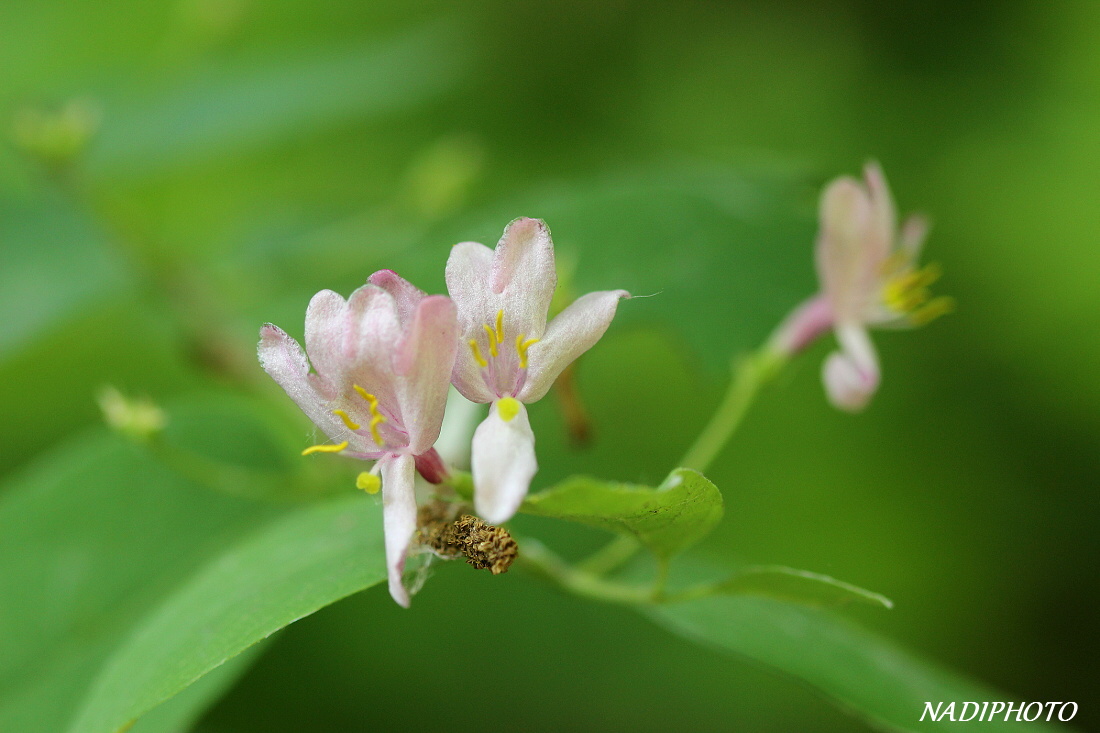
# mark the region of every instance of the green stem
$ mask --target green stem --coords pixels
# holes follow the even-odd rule
[[[620,567],[634,556],[640,547],[638,540],[631,535],[620,535],[578,565],[586,572],[596,575],[605,575],[612,572]]]
[[[519,561],[523,566],[552,581],[565,590],[577,595],[604,602],[628,604],[645,604],[652,603],[654,599],[652,590],[645,588],[609,581],[588,571],[570,565],[536,540],[526,538],[521,541],[522,551],[519,556]]]
[[[787,357],[766,346],[761,349],[735,362],[732,379],[724,399],[705,428],[680,462],[680,466],[704,472],[718,455],[736,431],[761,388],[773,379],[787,362]]]

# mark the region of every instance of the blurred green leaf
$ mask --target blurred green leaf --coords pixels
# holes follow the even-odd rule
[[[645,486],[605,481],[589,477],[576,477],[568,479],[549,489],[528,496],[521,507],[522,513],[564,519],[626,535],[634,536],[658,556],[664,558],[671,557],[702,539],[717,525],[723,514],[722,496],[718,489],[703,475],[693,470],[680,468],[674,470],[657,489]]]
[[[271,506],[215,492],[169,473],[142,451],[114,436],[94,435],[48,453],[4,489],[0,509],[0,730],[57,732],[63,730],[97,670],[141,618],[160,605],[163,596],[239,534],[277,513]]]
[[[860,603],[883,607],[888,609],[893,607],[893,603],[886,597],[825,575],[781,566],[762,566],[745,568],[727,580],[716,585],[714,589],[717,594],[738,595],[756,595],[809,606],[841,606],[853,603]]]
[[[281,52],[235,65],[221,64],[148,102],[108,104],[102,130],[88,154],[88,166],[97,174],[144,174],[181,163],[193,164],[224,154],[235,154],[299,134],[302,130],[382,115],[433,98],[451,88],[464,75],[466,54],[453,27],[444,23],[435,23],[402,36],[357,45],[318,48],[310,52]]]
[[[310,506],[272,523],[228,548],[187,582],[170,594],[159,608],[149,615],[114,655],[99,676],[69,730],[75,733],[114,732],[236,655],[294,621],[330,603],[382,581],[386,577],[380,505],[360,495],[343,499]]]
[[[868,720],[874,727],[899,731],[940,730],[940,724],[918,722],[927,701],[1005,700],[1006,696],[914,656],[881,637],[831,613],[767,598],[747,596],[715,596],[693,601],[646,608],[641,611],[666,628],[688,639],[754,660],[792,676],[812,686]],[[999,721],[953,723],[952,730],[1017,730],[1018,724]],[[1053,726],[1031,722],[1035,730],[1053,730]]]

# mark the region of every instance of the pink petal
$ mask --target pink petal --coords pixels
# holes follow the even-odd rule
[[[837,328],[837,335],[842,351],[831,353],[823,365],[823,381],[829,401],[839,409],[852,412],[862,410],[876,391],[880,381],[880,372],[877,356],[866,330],[859,326],[845,325]]]
[[[301,409],[313,423],[335,442],[348,441],[352,451],[366,452],[373,450],[373,446],[358,435],[349,431],[339,419],[329,410],[329,400],[317,390],[315,375],[309,375],[309,364],[299,344],[279,328],[271,324],[265,324],[260,332],[261,338],[258,348],[258,356],[262,367]]]
[[[475,484],[475,507],[479,516],[489,523],[502,523],[513,516],[526,495],[531,481],[537,470],[533,435],[525,407],[519,404],[518,413],[506,422],[499,414],[497,403],[494,403],[487,418],[479,425],[473,437],[472,472]]]
[[[394,355],[396,346],[402,338],[396,302],[393,296],[378,286],[367,284],[354,291],[348,300],[348,312],[349,329],[348,346],[344,356],[347,362],[347,382],[344,386],[345,393],[351,394],[353,384],[357,384],[367,391],[376,395],[383,406],[391,411],[398,411],[399,402],[397,397],[395,363]]]
[[[410,439],[409,450],[416,455],[430,449],[438,437],[444,414],[458,342],[458,330],[455,304],[444,295],[425,296],[416,307],[403,340],[397,345],[393,364],[398,377],[397,388],[404,424]]]
[[[402,577],[407,555],[416,527],[417,510],[414,489],[415,472],[414,459],[408,455],[387,455],[379,461],[382,481],[384,526],[386,559],[389,579],[389,590],[394,600],[400,605],[407,608],[410,604],[410,598],[402,582]]]
[[[598,341],[606,331],[615,314],[620,299],[629,297],[629,293],[623,290],[590,292],[575,301],[558,315],[550,324],[541,340],[529,348],[528,354],[529,366],[526,381],[518,396],[522,402],[531,403],[543,397],[563,370]]]
[[[925,217],[918,215],[909,216],[902,226],[899,237],[901,249],[906,252],[911,262],[915,262],[919,256],[929,229],[929,223]]]
[[[385,290],[393,296],[396,302],[399,320],[402,327],[406,327],[412,318],[416,307],[426,294],[418,288],[392,270],[387,269],[375,272],[368,279],[368,283],[375,285]]]

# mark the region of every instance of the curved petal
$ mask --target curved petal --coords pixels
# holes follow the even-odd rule
[[[483,324],[492,322],[497,312],[502,308],[501,299],[490,290],[489,282],[493,260],[493,250],[475,242],[464,242],[453,247],[446,265],[446,281],[449,294],[456,306],[459,332],[462,343],[458,347],[452,377],[452,381],[461,394],[471,401],[482,403],[491,402],[494,396],[485,383],[481,368],[467,342],[472,338],[481,343],[484,339]],[[480,347],[483,354],[488,350],[483,342]]]
[[[489,284],[493,293],[501,297],[501,307],[504,311],[504,328],[507,338],[513,338],[522,333],[528,338],[541,338],[546,325],[546,318],[557,282],[553,245],[549,230],[542,220],[518,217],[507,226],[495,250]]]
[[[305,320],[305,347],[310,360],[317,372],[337,386],[342,382],[346,359],[343,355],[347,347],[348,327],[348,304],[342,296],[330,290],[322,290],[313,296],[307,308]]]
[[[417,306],[426,295],[424,292],[392,270],[387,269],[374,272],[368,279],[368,283],[378,286],[392,295],[396,302],[399,321],[402,328],[406,328],[412,318]]]
[[[344,392],[350,394],[353,383],[376,395],[385,409],[398,414],[392,416],[401,419],[397,396],[394,352],[402,337],[397,310],[397,305],[393,296],[378,286],[367,284],[354,291],[348,300],[349,322],[348,348],[345,356],[349,364]]]
[[[407,455],[391,455],[384,456],[379,462],[382,480],[383,509],[386,561],[388,573],[390,594],[399,605],[407,608],[410,604],[409,594],[401,581],[407,555],[416,527],[417,510],[414,491],[415,469],[413,456]]]
[[[816,247],[816,261],[823,292],[829,299],[838,320],[848,320],[858,317],[873,285],[869,278],[881,263],[870,264],[870,252],[867,247],[870,238],[866,235],[871,226],[872,206],[868,194],[858,182],[848,177],[841,177],[827,186],[822,196],[819,215],[820,226]]]
[[[859,326],[845,325],[837,328],[837,335],[842,350],[830,354],[823,366],[823,381],[830,403],[839,409],[852,412],[862,410],[876,391],[880,381],[880,371],[876,353],[866,330]]]
[[[453,247],[446,263],[445,278],[449,295],[456,304],[462,334],[468,339],[481,332],[482,323],[490,322],[501,306],[500,299],[490,288],[489,281],[493,266],[494,252],[489,248],[477,242],[462,242]]]
[[[872,210],[871,226],[868,231],[868,255],[877,262],[884,262],[891,254],[897,226],[897,217],[895,204],[887,182],[880,166],[876,161],[870,161],[865,165],[864,174]]]
[[[541,341],[531,346],[528,352],[529,367],[526,380],[518,395],[519,400],[528,403],[535,402],[543,397],[563,370],[578,357],[594,345],[604,334],[615,314],[620,299],[630,297],[628,292],[624,290],[590,292],[576,300],[552,320]]]
[[[404,426],[409,436],[409,448],[413,454],[420,454],[430,449],[438,437],[444,414],[458,342],[458,332],[455,304],[444,295],[425,296],[416,307],[404,338],[397,346],[394,358],[396,372],[398,376],[397,389]]]
[[[510,420],[505,420],[499,412],[500,400],[492,405],[489,416],[477,427],[472,442],[472,472],[475,484],[475,507],[478,515],[491,524],[503,523],[513,516],[524,498],[537,468],[533,436],[525,406],[512,399],[508,406],[517,410]]]
[[[906,254],[910,262],[914,262],[918,259],[930,226],[928,221],[923,215],[910,215],[902,226],[899,238],[899,246]]]
[[[258,346],[258,356],[262,367],[300,408],[314,424],[335,442],[348,441],[351,449],[358,452],[368,452],[374,450],[374,445],[348,429],[330,410],[329,399],[318,390],[315,375],[309,375],[309,364],[299,344],[279,328],[271,324],[265,324],[260,331],[261,339]]]

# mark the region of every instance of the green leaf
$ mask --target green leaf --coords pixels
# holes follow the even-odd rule
[[[827,611],[786,603],[771,598],[745,596],[714,596],[693,601],[646,608],[641,611],[677,635],[765,664],[807,683],[868,720],[874,727],[899,731],[934,731],[943,728],[938,723],[918,723],[926,702],[1005,700],[1009,697],[917,657],[885,639]],[[952,723],[951,730],[1017,730],[1018,723],[990,722]],[[1037,731],[1054,729],[1039,722],[1029,724]]]
[[[717,525],[723,514],[722,496],[718,489],[703,475],[693,470],[680,468],[674,470],[657,489],[645,486],[611,482],[589,477],[573,477],[547,490],[528,496],[520,510],[528,514],[559,518],[635,537],[659,557],[669,558],[701,540]]]
[[[382,581],[386,577],[380,504],[356,495],[298,510],[229,547],[191,579],[170,594],[115,653],[97,679],[69,730],[73,733],[115,732],[244,650],[296,620],[332,602]]]
[[[227,543],[279,512],[273,506],[212,491],[168,472],[145,453],[114,436],[94,435],[50,452],[4,488],[0,502],[0,629],[0,730],[55,733],[64,730],[96,671],[143,617],[159,605],[168,592],[220,552]]]
[[[892,601],[882,595],[858,587],[822,574],[780,566],[761,566],[746,568],[714,587],[715,593],[729,595],[757,595],[804,605],[826,607],[860,603],[883,607],[889,609],[893,607]]]
[[[127,733],[182,733],[189,730],[211,704],[218,700],[263,652],[270,642],[255,645],[211,672],[174,697],[158,706],[142,717]]]

